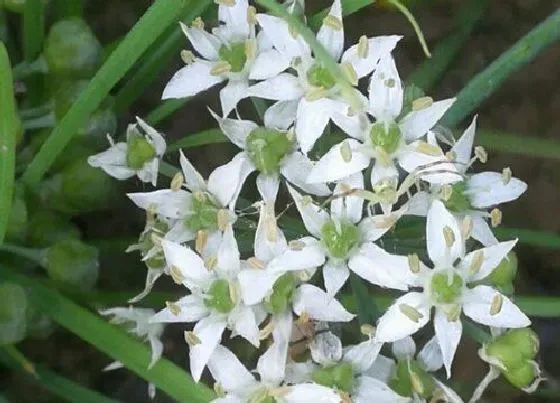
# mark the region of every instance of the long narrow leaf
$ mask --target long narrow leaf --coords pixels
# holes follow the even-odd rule
[[[450,127],[454,127],[473,111],[480,103],[494,92],[510,74],[531,61],[543,50],[557,40],[560,36],[560,8],[537,26],[498,58],[483,71],[477,75],[458,93],[456,101],[440,122],[444,125]]]
[[[483,146],[490,150],[511,153],[540,158],[560,159],[560,142],[555,140],[539,138],[527,135],[519,135],[489,130],[479,130],[476,136],[478,144]]]
[[[343,14],[345,16],[352,14],[369,5],[374,4],[376,0],[342,0],[342,4]],[[309,20],[309,24],[312,28],[316,28],[320,26],[324,17],[328,14],[329,10],[328,8],[319,12],[313,16]]]
[[[560,248],[560,236],[556,233],[545,231],[538,231],[523,229],[500,227],[494,229],[496,236],[500,239],[507,239],[518,238],[520,243],[536,246],[556,249]]]
[[[12,202],[14,181],[16,137],[18,128],[16,116],[16,111],[10,62],[7,51],[3,43],[0,43],[0,246],[3,242],[9,218]]]
[[[43,0],[27,0],[24,7],[23,22],[23,47],[24,59],[29,62],[35,60],[41,52],[44,39],[44,11],[45,5]]]
[[[53,131],[38,153],[27,168],[21,179],[30,187],[36,186],[83,122],[100,104],[112,88],[124,75],[144,52],[168,26],[176,21],[179,14],[183,12],[187,0],[157,0],[148,10],[127,35],[119,46],[97,73],[88,86],[73,105],[57,127]],[[190,0],[187,5],[192,8],[199,2],[195,0]]]
[[[155,384],[157,388],[163,391],[174,399],[184,402],[209,402],[214,396],[213,392],[202,384],[195,383],[187,373],[166,359],[161,359],[148,371],[151,353],[147,346],[129,336],[124,330],[109,324],[98,316],[75,304],[57,292],[28,277],[16,274],[4,267],[0,267],[0,276],[7,280],[23,285],[30,290],[28,294],[31,304],[60,325],[120,362],[146,380]]]
[[[167,152],[171,152],[179,149],[186,148],[184,149],[202,146],[210,144],[229,142],[228,138],[218,129],[210,129],[204,131],[186,136],[183,138],[174,142],[167,148]]]

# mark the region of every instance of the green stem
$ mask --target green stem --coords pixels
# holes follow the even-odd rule
[[[37,378],[38,376],[34,366],[15,346],[10,344],[11,345],[2,345],[1,347],[8,356],[19,365],[19,367],[29,374],[30,374]]]
[[[478,130],[476,136],[478,144],[492,150],[522,155],[540,158],[560,159],[560,142],[550,139],[539,138],[527,135],[519,135],[506,133],[493,130]]]
[[[9,57],[4,44],[0,42],[0,245],[3,243],[9,219],[12,203],[14,182],[15,160],[15,153],[17,133],[19,129],[16,114],[16,110],[13,87],[13,82]]]
[[[495,235],[500,239],[505,239],[518,238],[520,243],[541,247],[556,249],[560,249],[560,237],[557,233],[545,231],[537,231],[525,229],[499,227],[494,229]]]
[[[143,53],[168,26],[176,21],[179,13],[183,11],[187,0],[159,0],[153,4],[126,36],[120,45],[110,56],[91,81],[87,88],[83,91],[59,124],[53,131],[38,153],[29,165],[22,177],[22,181],[29,187],[33,187],[37,185],[76,132],[76,128],[80,126],[92,112],[96,110],[114,86],[134,64]],[[192,0],[187,4],[191,5],[195,4]]]
[[[44,250],[40,249],[36,249],[5,243],[0,246],[0,252],[8,252],[27,259],[35,262],[41,266],[43,263]]]
[[[557,40],[560,35],[560,8],[544,21],[534,28],[520,40],[493,62],[483,71],[477,75],[458,93],[456,101],[439,123],[452,128],[458,124],[476,108],[479,104],[496,90],[509,75],[532,60],[543,50]]]
[[[24,59],[29,62],[35,60],[41,52],[43,46],[44,36],[44,11],[45,5],[43,0],[26,0],[25,2],[23,18],[23,47]]]
[[[184,149],[202,146],[210,144],[229,142],[228,138],[218,129],[209,129],[198,133],[188,135],[183,138],[178,140],[173,143],[167,148],[166,153],[172,152],[180,149]]]
[[[57,19],[62,19],[74,16],[79,16],[83,15],[84,7],[83,0],[56,0],[55,4]]]
[[[171,116],[175,112],[187,103],[191,98],[182,98],[178,99],[167,100],[163,102],[154,109],[147,115],[146,120],[152,125],[156,125]]]

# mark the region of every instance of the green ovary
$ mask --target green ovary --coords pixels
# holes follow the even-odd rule
[[[296,283],[295,279],[291,273],[286,273],[276,280],[271,294],[265,299],[264,304],[267,311],[273,314],[278,314],[287,310],[292,301]]]
[[[312,373],[312,380],[318,384],[344,392],[351,393],[355,385],[354,375],[352,365],[347,362],[342,362],[331,367],[321,368]]]
[[[218,214],[219,208],[208,195],[202,193],[198,196],[192,197],[191,207],[192,213],[185,220],[185,226],[192,231],[195,232],[202,230],[216,230],[218,227]]]
[[[349,253],[360,240],[360,236],[359,229],[351,223],[347,222],[342,222],[337,225],[334,221],[329,220],[322,227],[321,232],[322,240],[329,253],[330,256],[334,258],[343,258],[347,257]]]
[[[137,170],[141,169],[145,164],[153,159],[156,155],[156,151],[153,145],[146,140],[143,136],[139,135],[133,135],[128,139],[127,146],[127,151],[126,160],[128,167]]]
[[[397,365],[397,369],[393,378],[388,381],[388,386],[400,395],[407,397],[411,397],[415,394],[425,398],[433,395],[436,385],[431,375],[415,360],[400,360]]]
[[[225,45],[222,45],[219,50],[219,56],[220,60],[224,61],[229,63],[231,67],[231,72],[239,72],[243,70],[245,66],[247,59],[244,43],[232,43],[229,48]]]
[[[459,275],[455,274],[452,275],[451,281],[449,281],[449,277],[447,272],[435,273],[431,280],[431,293],[436,303],[443,304],[448,304],[453,303],[461,296],[462,290],[464,284],[463,280]]]
[[[246,151],[250,159],[259,171],[268,175],[278,173],[281,161],[292,148],[292,143],[285,134],[277,130],[264,128],[255,128],[248,136],[246,140]]]
[[[472,207],[468,196],[466,193],[466,186],[465,182],[459,182],[452,185],[452,192],[450,198],[446,201],[443,202],[447,209],[453,212],[463,212],[472,209]]]
[[[315,87],[320,87],[325,89],[329,89],[333,87],[336,82],[331,73],[326,68],[322,66],[318,63],[315,63],[307,72],[307,79],[310,84]]]
[[[401,137],[401,132],[399,127],[397,124],[393,123],[389,125],[387,130],[384,123],[377,123],[373,125],[370,131],[370,138],[372,142],[375,147],[381,147],[387,154],[391,154],[395,152],[398,148],[400,143]]]
[[[229,313],[233,309],[235,305],[231,298],[230,293],[229,284],[227,280],[223,279],[219,279],[214,281],[210,287],[209,291],[207,293],[207,297],[204,301],[205,306],[212,309],[222,313]]]

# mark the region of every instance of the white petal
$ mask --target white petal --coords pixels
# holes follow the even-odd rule
[[[313,361],[324,366],[332,365],[340,361],[342,357],[342,344],[340,338],[333,334],[332,332],[328,331],[316,335],[309,346],[309,348]]]
[[[531,322],[527,316],[513,303],[506,297],[493,288],[488,286],[480,285],[464,291],[463,300],[463,309],[464,313],[475,321],[482,324],[495,327],[516,328],[529,326]],[[494,315],[490,314],[492,300],[498,295],[501,295],[502,301],[501,311]]]
[[[469,282],[474,282],[486,278],[500,263],[514,247],[518,240],[513,240],[511,241],[501,242],[497,244],[470,252],[461,260],[461,268]],[[474,275],[468,271],[474,258],[482,252],[483,259],[482,264]]]
[[[299,104],[296,117],[295,131],[298,143],[303,153],[307,154],[313,147],[316,141],[322,134],[331,117],[336,109],[340,110],[342,103],[327,98],[323,98],[311,101],[302,98]]]
[[[463,401],[459,395],[453,390],[446,385],[439,381],[438,379],[434,378],[434,380],[438,388],[442,390],[444,394],[447,403],[463,403]]]
[[[137,125],[141,128],[146,135],[147,140],[153,145],[156,150],[156,155],[161,156],[165,153],[166,145],[164,137],[155,129],[149,125],[142,119],[140,117],[136,116]]]
[[[266,110],[264,117],[264,122],[266,127],[279,129],[280,130],[287,130],[294,123],[299,103],[299,99],[295,100],[278,101]]]
[[[206,188],[206,183],[201,175],[185,156],[182,150],[180,150],[180,163],[185,182],[185,186],[192,192],[200,191],[204,191]]]
[[[287,248],[287,243],[284,234],[277,226],[273,205],[268,205],[262,202],[260,209],[259,219],[255,235],[254,248],[255,257],[264,262],[267,263],[284,252]],[[269,227],[273,225],[273,229]],[[270,236],[274,234],[274,238]]]
[[[474,215],[470,217],[472,217],[473,225],[471,236],[485,246],[489,246],[498,243],[497,239],[494,235],[492,231],[485,218],[478,216]]]
[[[159,161],[156,157],[149,162],[146,162],[141,169],[136,171],[136,175],[141,181],[146,183],[150,183],[154,186],[156,186],[158,173],[159,169]]]
[[[346,282],[348,278],[350,273],[346,262],[342,262],[339,264],[337,264],[332,261],[328,261],[323,268],[323,272],[324,284],[328,295],[333,296],[339,291]]]
[[[315,239],[311,237],[305,237],[295,240],[295,242],[304,244],[302,247],[286,249],[283,253],[275,257],[267,266],[267,270],[270,270],[274,272],[282,272],[298,270],[305,270],[320,266],[325,262],[325,254],[319,242]]]
[[[273,44],[276,49],[287,58],[291,61],[294,57],[301,56],[308,56],[311,52],[308,44],[304,41],[302,37],[298,35],[294,38],[290,31],[288,24],[281,18],[265,14],[257,14],[257,20],[267,37]]]
[[[462,334],[462,323],[460,319],[457,319],[453,321],[448,320],[445,313],[437,308],[434,317],[434,323],[435,333],[442,353],[443,361],[446,371],[448,380],[451,376],[451,369],[454,356]]]
[[[229,314],[228,321],[232,330],[232,337],[239,335],[249,341],[253,346],[258,347],[259,345],[259,330],[255,315],[251,307],[247,307],[243,305],[239,305]]]
[[[398,116],[402,110],[403,100],[403,90],[401,81],[392,55],[389,53],[380,59],[376,69],[371,78],[369,89],[369,103],[370,113],[379,121],[385,123],[392,123]]]
[[[409,398],[401,396],[395,392],[387,385],[383,382],[374,378],[366,376],[362,376],[358,378],[358,383],[356,387],[356,391],[353,397],[353,402],[358,403],[364,403],[371,402],[373,397],[375,397],[375,403],[404,403],[412,401]]]
[[[150,323],[166,323],[189,322],[197,322],[208,315],[209,311],[204,304],[202,298],[191,294],[191,295],[186,296],[173,303],[174,307],[180,308],[179,313],[174,313],[169,307],[165,308],[150,318]]]
[[[145,286],[142,292],[127,301],[128,303],[133,304],[140,301],[150,293],[157,279],[164,273],[164,269],[148,269],[145,282]]]
[[[260,357],[257,364],[257,370],[262,381],[271,384],[280,384],[284,377],[286,369],[286,363],[290,338],[292,330],[292,313],[289,311],[283,314],[274,316],[273,342],[267,350]]]
[[[370,162],[370,157],[361,152],[360,149],[362,146],[359,142],[353,139],[346,139],[344,142],[334,145],[315,165],[309,174],[307,181],[310,183],[322,183],[331,182],[342,179],[359,172],[367,168]],[[350,146],[351,156],[350,160],[345,160],[346,156],[343,157],[341,148]]]
[[[463,173],[467,170],[467,166],[469,165],[472,153],[476,128],[476,123],[477,117],[475,116],[472,121],[468,128],[464,131],[462,135],[453,146],[451,150],[455,155],[455,161],[457,165],[458,170]]]
[[[208,181],[208,190],[218,199],[222,206],[229,206],[234,207],[242,187],[247,177],[255,168],[245,153],[241,152],[234,157],[230,162],[215,169],[210,175]]]
[[[377,327],[376,336],[379,342],[392,342],[413,334],[421,328],[426,325],[430,318],[430,307],[423,293],[415,292],[411,292],[399,298],[391,305],[383,316],[379,319]],[[403,313],[401,309],[408,309],[413,308],[419,313],[418,317],[413,319]],[[400,307],[404,304],[404,308]]]
[[[336,111],[332,114],[331,118],[333,122],[337,126],[345,133],[354,138],[363,142],[367,135],[368,137],[371,126],[369,119],[365,113],[357,113],[350,116],[348,114],[348,110],[344,111]]]
[[[257,188],[264,202],[274,207],[275,202],[279,187],[279,179],[278,175],[267,175],[261,172],[257,177]]]
[[[458,173],[455,165],[447,160],[441,151],[439,156],[428,155],[424,153],[417,151],[417,143],[412,143],[399,153],[398,158],[399,165],[408,172],[418,175],[421,179],[433,184],[449,184],[462,181],[463,177]]]
[[[256,97],[266,99],[287,101],[288,100],[299,100],[304,94],[303,90],[300,85],[299,80],[291,74],[287,73],[282,73],[267,80],[262,81],[248,88],[248,96]]]
[[[359,224],[360,233],[363,241],[376,241],[382,237],[387,232],[392,229],[401,216],[407,212],[407,208],[404,207],[396,211],[386,214],[380,214],[367,217],[362,220]]]
[[[469,195],[472,206],[476,208],[485,208],[517,199],[522,194],[527,190],[527,184],[516,178],[511,178],[506,185],[501,173],[493,172],[484,172],[471,176],[467,181],[467,191]]]
[[[343,197],[336,197],[331,203],[331,214],[341,219],[346,219],[355,224],[359,222],[362,218],[363,208],[363,198],[355,195],[351,195]],[[360,172],[348,177],[338,182],[334,189],[333,196],[343,194],[348,189],[353,189],[355,190],[364,189],[364,179],[362,173]]]
[[[303,196],[297,192],[294,188],[289,185],[287,185],[289,191],[303,220],[306,229],[315,237],[320,238],[321,230],[326,221],[329,220],[329,214],[313,202],[309,202],[303,198]]]
[[[379,380],[385,383],[388,383],[389,379],[393,377],[396,369],[396,364],[394,360],[387,357],[379,353],[372,366],[363,374],[368,376]]]
[[[217,345],[208,362],[208,367],[214,380],[220,384],[226,391],[233,391],[246,389],[257,382],[251,374],[239,360],[236,355],[224,346]]]
[[[258,54],[251,67],[249,75],[249,79],[254,80],[265,80],[275,76],[287,69],[290,65],[290,59],[284,56],[278,51],[275,49],[269,49]]]
[[[435,265],[444,267],[453,263],[455,259],[464,255],[464,241],[459,227],[457,221],[454,217],[445,207],[441,201],[435,199],[431,205],[427,215],[426,232],[426,240],[429,257]],[[447,246],[444,231],[445,228],[452,231],[454,240],[450,248]]]
[[[429,192],[421,191],[414,194],[409,200],[407,204],[407,209],[405,214],[413,215],[422,217],[427,216],[429,206],[431,202]]]
[[[394,182],[394,186],[396,187],[398,180],[399,174],[396,166],[392,161],[387,165],[385,165],[380,162],[376,161],[371,172],[370,182],[373,187],[383,180],[388,181]]]
[[[195,252],[188,248],[175,243],[164,240],[162,243],[162,247],[168,267],[174,267],[179,270],[181,275],[185,278],[185,282],[189,285],[195,285],[203,288],[214,278],[212,273],[206,269],[203,261]]]
[[[335,29],[324,23],[323,23],[317,35],[317,39],[328,51],[335,61],[339,62],[344,46],[344,29]],[[340,0],[334,0],[328,15],[338,19],[341,23],[343,22],[341,2]]]
[[[194,327],[193,332],[200,341],[200,343],[190,346],[190,371],[193,378],[197,383],[200,380],[202,372],[207,364],[216,347],[220,344],[222,334],[226,326],[226,322],[223,317],[220,316],[210,315],[198,322]]]
[[[383,343],[379,343],[373,339],[371,339],[345,349],[343,360],[347,362],[350,362],[357,373],[362,373],[370,369],[376,360]]]
[[[392,35],[390,36],[381,36],[373,37],[368,39],[368,53],[362,58],[358,53],[358,45],[356,44],[347,49],[342,56],[342,62],[350,62],[353,66],[359,78],[364,77],[373,71],[380,59],[390,53],[395,47],[397,43],[403,36]]]
[[[394,255],[391,254],[371,242],[366,242],[361,247],[358,253],[351,258],[348,263],[349,268],[359,276],[373,284],[394,289],[406,291],[408,287],[413,281],[414,274],[410,271],[407,257]]]
[[[223,234],[223,236],[217,252],[217,267],[216,269],[223,273],[234,273],[238,271],[240,267],[240,255],[236,239],[231,225],[228,225]]]
[[[248,0],[235,0],[232,6],[225,2],[220,3],[218,10],[218,19],[225,24],[225,28],[229,34],[227,39],[234,40],[246,39],[250,33],[250,28],[248,20]]]
[[[192,63],[178,70],[167,84],[162,95],[162,99],[181,98],[190,97],[211,87],[223,81],[222,77],[212,75],[210,72],[212,68],[212,63],[197,59]]]
[[[221,130],[230,140],[234,144],[240,148],[245,150],[246,144],[246,140],[248,136],[254,129],[258,128],[258,125],[252,121],[248,120],[234,119],[227,118],[223,118],[218,115],[209,108],[211,114],[218,123]]]
[[[313,383],[304,383],[299,385],[290,386],[288,392],[281,397],[285,403],[307,403],[311,402],[318,403],[340,403],[341,399],[339,394],[332,389]]]
[[[179,219],[174,223],[168,232],[164,234],[164,239],[171,242],[180,243],[184,243],[195,239],[196,236],[194,232],[187,228],[184,220]],[[146,256],[143,257],[146,259]]]
[[[288,155],[283,159],[280,171],[285,178],[290,182],[307,193],[320,196],[325,196],[330,195],[330,189],[324,184],[315,184],[307,183],[308,176],[313,167],[311,160],[301,152],[297,151]]]
[[[453,104],[455,102],[455,98],[448,99],[435,102],[429,107],[416,111],[412,111],[403,118],[399,124],[399,126],[404,137],[409,141],[417,139],[423,136],[432,128],[433,128],[445,113]]]
[[[347,312],[341,304],[335,299],[331,297],[319,288],[309,284],[302,284],[295,292],[293,302],[294,312],[299,316],[304,313],[308,314],[310,318],[320,321],[339,322],[347,322],[352,320],[355,315]]]
[[[407,336],[402,339],[400,339],[392,343],[391,349],[393,354],[397,360],[405,360],[414,356],[416,352],[416,345],[413,338],[411,336]]]
[[[248,81],[244,80],[229,80],[228,83],[219,93],[223,116],[227,117],[240,101],[248,96],[248,87],[249,89]]]
[[[135,171],[129,168],[126,163],[127,147],[127,143],[118,143],[105,151],[95,155],[89,156],[87,162],[93,167],[98,167],[104,170],[107,174],[121,180],[127,179],[135,175]]]
[[[219,58],[219,50],[222,45],[218,38],[200,28],[190,27],[190,28],[181,22],[180,24],[183,32],[188,38],[192,45],[195,51],[199,53],[204,59],[211,61],[217,61]]]
[[[248,269],[240,271],[238,277],[242,299],[246,305],[253,305],[262,301],[268,294],[272,292],[273,286],[276,281],[283,273],[281,272],[274,272],[266,270],[256,269]]]
[[[436,336],[433,336],[424,346],[417,356],[417,360],[423,364],[425,368],[428,372],[434,372],[440,369],[443,365],[443,358],[442,353],[438,339]]]
[[[164,189],[145,193],[130,193],[126,195],[139,207],[145,210],[154,208],[155,213],[170,219],[185,218],[190,212],[192,194],[184,190],[173,191],[169,189]]]

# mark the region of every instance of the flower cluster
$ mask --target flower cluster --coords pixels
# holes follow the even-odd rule
[[[531,391],[540,380],[534,334],[527,328],[531,320],[510,300],[515,240],[499,242],[491,230],[502,221],[498,205],[518,198],[528,187],[506,168],[501,172],[470,173],[472,164],[488,158],[482,147],[473,148],[476,118],[457,141],[438,130],[437,123],[454,102],[454,98],[436,101],[403,88],[392,53],[401,36],[362,37],[345,51],[341,0],[335,0],[316,36],[343,74],[336,77],[297,32],[281,17],[260,13],[245,0],[219,0],[219,25],[209,33],[199,18],[189,27],[181,26],[195,52],[181,52],[185,64],[167,84],[162,98],[187,98],[222,82],[227,82],[220,92],[221,113],[210,111],[223,133],[241,152],[204,179],[181,151],[181,172],[174,176],[169,189],[127,195],[147,213],[147,223],[138,243],[129,249],[139,251],[149,270],[144,292],[130,302],[136,302],[149,292],[157,278],[164,274],[185,288],[186,294],[149,318],[149,324],[191,323],[195,326],[184,334],[190,349],[190,373],[198,382],[207,366],[214,380],[219,402],[368,402],[373,395],[380,402],[463,401],[454,391],[431,373],[443,368],[449,379],[465,321],[490,327],[493,337],[479,352],[494,373],[501,373],[517,387]],[[156,183],[158,165],[165,151],[165,140],[141,119],[127,131],[127,143],[118,143],[88,161],[120,180],[136,175],[141,181]],[[367,284],[403,292],[374,324],[362,324],[361,333],[367,340],[343,347],[339,325],[356,319],[340,300],[350,276]],[[238,201],[242,188],[254,170],[260,200],[250,205],[258,211],[253,247],[240,249],[237,235],[247,228],[247,202],[241,210]],[[301,218],[299,233],[277,224],[276,202],[280,187],[285,186]],[[266,347],[250,372],[226,346],[224,335],[243,338],[256,348]],[[230,116],[240,101],[248,97],[271,100],[261,123]],[[422,226],[410,249],[384,247],[386,240],[403,240],[394,229],[402,222]],[[431,322],[435,334],[418,354],[412,336]],[[284,5],[290,14],[303,19],[303,1],[294,0]],[[359,106],[348,103],[348,93],[340,89],[341,76]],[[394,359],[379,354],[383,343],[391,343]],[[323,154],[314,147],[326,138],[333,146]],[[517,344],[527,345],[527,351],[515,351]],[[368,82],[366,95],[358,85]],[[511,336],[512,329],[524,330]]]

